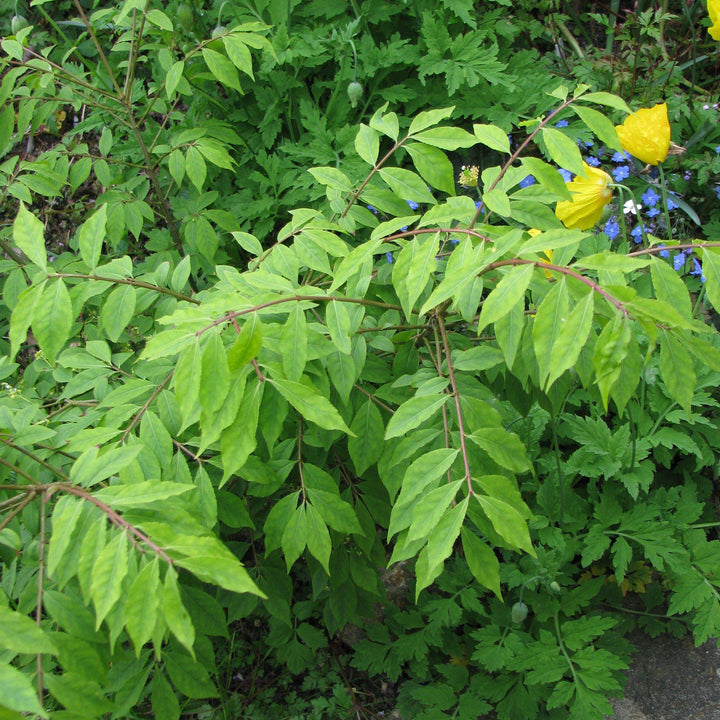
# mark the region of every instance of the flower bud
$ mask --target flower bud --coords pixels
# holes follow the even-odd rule
[[[363,87],[358,81],[352,81],[347,87],[347,92],[352,108],[356,107],[359,101],[363,94]]]
[[[526,604],[522,602],[518,602],[513,605],[511,612],[511,619],[513,623],[518,624],[523,622],[526,618],[528,614],[528,608]]]
[[[29,26],[29,22],[25,17],[21,15],[14,15],[11,20],[11,31],[14,36],[23,29]]]
[[[212,38],[214,39],[218,37],[227,33],[227,27],[222,25],[217,25],[212,32]]]
[[[561,586],[556,581],[552,581],[554,582],[551,582],[549,587],[552,592],[557,594],[561,594],[562,590]]]

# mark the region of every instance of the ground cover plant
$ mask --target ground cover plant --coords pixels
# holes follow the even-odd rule
[[[357,4],[350,17],[344,4],[173,5],[131,0],[120,6],[37,2],[15,12],[2,43],[0,134],[2,186],[0,350],[0,711],[7,717],[309,717],[377,717],[395,705],[403,718],[600,718],[611,711],[607,697],[621,692],[630,630],[690,632],[698,643],[720,634],[717,472],[720,278],[716,173],[720,168],[713,77],[696,56],[690,110],[674,60],[645,57],[643,41],[675,21],[714,54],[717,12],[679,17],[644,7],[621,23],[574,15],[570,5],[529,8],[490,3],[481,18],[470,3]],[[577,63],[540,52],[556,30],[567,40],[585,23],[588,33],[613,32],[612,52],[634,46],[636,65],[652,71],[644,86],[589,84],[600,54]],[[652,80],[668,72],[664,94]]]

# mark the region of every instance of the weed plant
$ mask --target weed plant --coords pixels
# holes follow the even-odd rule
[[[699,14],[640,7],[634,15],[578,16],[567,3],[487,3],[479,15],[471,2],[179,4],[129,0],[118,7],[74,0],[12,7],[0,68],[0,206],[6,219],[0,228],[0,711],[9,718],[265,718],[377,718],[395,705],[403,718],[602,718],[622,688],[630,631],[692,633],[697,644],[720,635],[720,545],[717,534],[719,337],[713,322],[720,305],[717,96],[711,69],[718,59]],[[675,143],[649,164],[629,155],[615,127],[634,116],[632,109],[655,107]],[[691,33],[694,56],[679,39]]]

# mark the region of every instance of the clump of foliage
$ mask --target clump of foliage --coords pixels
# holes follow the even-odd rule
[[[720,369],[718,332],[703,318],[720,308],[720,241],[678,234],[668,215],[634,239],[630,217],[618,244],[609,232],[565,228],[553,209],[574,199],[557,168],[586,175],[578,140],[622,153],[615,126],[630,110],[621,97],[512,70],[513,22],[471,17],[462,2],[435,10],[416,2],[416,27],[435,54],[413,55],[398,11],[366,1],[356,23],[341,24],[341,7],[328,6],[327,25],[313,25],[314,3],[292,13],[273,4],[233,20],[217,8],[215,31],[196,9],[171,16],[148,1],[90,13],[76,1],[77,19],[55,27],[69,43],[61,53],[28,25],[3,40],[0,128],[4,207],[13,220],[0,230],[3,301],[0,409],[0,702],[9,717],[144,716],[175,720],[182,714],[271,717],[278,701],[299,716],[357,716],[378,707],[351,690],[354,671],[400,684],[397,707],[406,716],[471,718],[493,709],[499,717],[599,718],[610,711],[607,696],[619,693],[630,650],[622,637],[636,622],[650,632],[690,627],[698,643],[720,633],[720,551],[711,499],[720,440],[714,391]],[[695,252],[702,274],[680,275],[670,246]],[[291,63],[326,34],[332,40],[316,65]],[[459,189],[453,160],[462,154],[481,163]],[[661,195],[679,191],[680,159],[671,157]],[[494,105],[480,118],[469,102],[481,85]],[[282,172],[310,166],[295,189],[285,193]],[[339,645],[353,624],[364,629],[349,653]],[[364,93],[353,110],[344,88],[359,80]],[[416,82],[401,77],[411,63],[423,65]],[[450,15],[474,31],[449,33]],[[296,132],[291,142],[277,140],[284,122]]]

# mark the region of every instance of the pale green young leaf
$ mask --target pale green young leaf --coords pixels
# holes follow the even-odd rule
[[[36,690],[31,683],[30,678],[16,668],[7,663],[0,661],[0,687],[2,687],[2,693],[0,710],[3,706],[12,711],[35,714],[43,718],[49,717],[40,704],[38,698]]]
[[[242,370],[230,374],[229,389],[221,406],[217,411],[210,414],[205,412],[201,413],[200,423],[202,435],[198,453],[202,454],[208,447],[219,439],[221,434],[236,418],[244,395],[248,374],[247,370]]]
[[[382,453],[384,445],[384,425],[381,413],[373,401],[369,399],[361,405],[352,421],[350,428],[355,437],[348,437],[348,451],[358,476],[362,476],[365,471],[377,461]]]
[[[128,569],[128,556],[127,537],[125,532],[117,532],[114,538],[105,546],[97,557],[93,565],[90,587],[90,594],[95,606],[96,616],[96,631],[98,630],[103,620],[120,598],[122,590],[122,584]]]
[[[385,433],[385,440],[405,435],[409,431],[415,428],[428,419],[446,403],[451,395],[443,395],[439,397],[427,396],[413,397],[398,407],[387,425]]]
[[[224,55],[206,46],[202,48],[201,52],[207,66],[214,77],[223,85],[231,88],[242,94],[242,88],[240,84],[237,70],[231,61]]]
[[[472,440],[496,462],[503,467],[514,472],[532,472],[532,466],[527,458],[525,446],[517,435],[499,427],[489,427],[487,428],[479,428],[467,436]]]
[[[404,147],[410,156],[417,171],[420,175],[430,186],[450,195],[454,195],[455,191],[454,172],[453,165],[444,153],[436,147],[424,144],[408,142]]]
[[[176,398],[183,417],[183,430],[191,421],[199,401],[200,383],[202,364],[202,351],[198,337],[196,336],[193,343],[181,352],[176,365],[173,379]]]
[[[516,253],[520,256],[525,256],[531,253],[543,252],[549,250],[555,250],[577,244],[585,238],[588,237],[588,233],[582,231],[563,229],[551,229],[541,233],[525,241]]]
[[[281,543],[281,547],[285,556],[288,573],[293,565],[303,552],[307,544],[308,536],[306,507],[304,503],[295,508],[291,516],[287,518],[285,528],[282,534]]]
[[[47,284],[33,316],[32,325],[33,332],[41,349],[51,365],[55,365],[55,358],[69,338],[73,323],[73,315],[72,304],[69,294],[62,278],[58,278]]]
[[[56,568],[63,559],[71,540],[73,532],[84,510],[83,504],[81,500],[70,495],[64,495],[56,502],[52,515],[52,533],[47,552],[47,573],[49,577],[53,577]]]
[[[497,342],[503,354],[508,369],[512,369],[516,356],[525,323],[525,315],[523,305],[515,303],[511,310],[496,321],[494,325],[494,329]]]
[[[28,616],[4,606],[0,605],[0,648],[14,653],[43,654],[56,654],[57,650],[49,635],[42,629]]]
[[[692,316],[692,305],[689,293],[686,285],[668,263],[659,258],[654,258],[650,267],[653,286],[657,299],[669,304],[683,316],[689,320]]]
[[[110,447],[101,451],[94,445],[82,452],[72,465],[70,473],[70,477],[73,483],[85,487],[90,487],[99,483],[124,469],[134,461],[144,447],[140,444]],[[110,488],[104,488],[101,492],[107,492]]]
[[[293,407],[306,419],[327,430],[340,430],[349,435],[353,435],[336,409],[324,395],[314,386],[277,378],[268,380]]]
[[[411,522],[405,543],[410,544],[422,538],[427,538],[435,529],[443,515],[464,482],[463,478],[450,483],[446,483],[419,496],[413,504]]]
[[[332,383],[337,390],[343,403],[347,404],[356,379],[356,374],[355,361],[351,355],[336,350],[327,355],[326,360],[326,366],[328,375]]]
[[[122,284],[112,290],[103,305],[100,315],[100,322],[112,342],[117,342],[125,329],[134,317],[136,304],[136,289],[130,285]]]
[[[348,354],[351,352],[350,332],[351,328],[349,315],[347,310],[342,302],[332,301],[326,304],[325,319],[330,335],[332,341],[340,352]]]
[[[575,103],[571,107],[574,112],[578,115],[585,124],[597,137],[603,144],[618,152],[624,152],[614,125],[607,115],[591,108]]]
[[[455,106],[450,107],[434,109],[418,113],[413,119],[408,131],[408,135],[413,135],[436,125],[451,116]]]
[[[573,368],[588,338],[592,325],[594,309],[594,292],[589,292],[584,299],[577,303],[562,326],[558,335],[552,347],[550,357],[550,370],[547,380],[547,389],[568,369]]]
[[[622,363],[627,354],[631,335],[630,322],[618,313],[612,321],[608,322],[596,340],[593,358],[593,365],[595,370],[596,382],[600,391],[604,407],[607,409],[608,400],[611,389],[620,376]]]
[[[195,146],[207,161],[218,167],[225,169],[232,170],[236,164],[234,160],[228,152],[225,145],[219,141],[213,138],[200,138],[195,142]]]
[[[660,340],[660,372],[670,395],[686,412],[690,413],[696,382],[696,375],[693,360],[687,351],[674,335],[666,330],[662,330]]]
[[[258,422],[260,404],[262,397],[265,383],[256,381],[246,386],[244,395],[237,412],[236,418],[223,431],[221,435],[221,454],[223,465],[223,476],[220,484],[220,488],[243,466],[257,445],[256,435]]]
[[[150,640],[157,621],[157,611],[159,603],[159,559],[155,555],[138,573],[128,592],[125,606],[126,624],[127,631],[135,647],[136,657],[140,656],[141,649]]]
[[[618,271],[626,273],[642,269],[651,264],[653,258],[647,257],[632,257],[613,252],[607,251],[602,253],[598,253],[584,257],[576,261],[573,265],[580,268],[597,270]]]
[[[257,238],[253,235],[249,233],[238,231],[233,231],[231,234],[238,244],[241,247],[252,255],[257,257],[263,254],[262,246]]]
[[[333,167],[324,166],[311,168],[307,171],[315,178],[317,182],[330,188],[338,190],[342,193],[347,193],[352,191],[352,184],[348,177],[341,171]]]
[[[510,154],[510,143],[507,132],[496,126],[484,124],[473,124],[473,131],[475,135],[482,144],[501,153]]]
[[[256,357],[262,345],[262,322],[258,313],[254,313],[246,319],[238,336],[235,342],[227,353],[227,361],[230,371],[234,372]]]
[[[43,280],[40,284],[31,286],[21,293],[15,306],[12,311],[10,322],[9,337],[11,345],[10,360],[14,359],[21,346],[25,341],[27,337],[27,331],[32,323],[35,310],[39,307],[40,299],[45,288],[46,280]]]
[[[78,231],[78,242],[81,255],[84,261],[91,270],[95,270],[99,261],[105,236],[105,226],[107,218],[107,204],[102,204],[98,210],[87,220],[82,224]]]
[[[527,524],[521,514],[511,505],[499,499],[482,495],[476,493],[473,497],[480,505],[492,524],[495,531],[511,546],[524,550],[535,558],[536,554],[532,545]]]
[[[560,200],[571,200],[572,196],[567,188],[566,182],[556,167],[536,157],[523,157],[521,161],[523,165],[532,176],[546,189],[555,195]]]
[[[369,126],[397,141],[399,132],[399,122],[396,114],[392,112],[385,113],[389,103],[386,103],[376,111],[369,122]]]
[[[169,499],[193,491],[193,485],[189,484],[166,481],[151,480],[137,483],[112,485],[99,489],[93,493],[93,497],[101,501],[116,510],[124,511],[133,508],[154,507]]]
[[[583,161],[580,151],[574,140],[564,133],[554,128],[544,127],[542,130],[542,137],[549,156],[559,167],[567,169],[574,174],[584,176]]]
[[[522,304],[524,310],[524,296],[530,282],[535,267],[531,264],[527,264],[514,267],[503,277],[483,302],[477,329],[478,335],[488,325],[499,319],[509,312],[516,304]]]
[[[199,394],[200,404],[206,413],[211,414],[218,410],[224,402],[229,389],[230,375],[227,357],[223,341],[219,330],[205,334],[209,336],[202,354]]]
[[[451,151],[455,151],[461,148],[469,148],[478,144],[478,137],[458,127],[436,127],[417,133],[413,135],[413,140],[444,150]]]
[[[252,64],[252,57],[248,47],[239,35],[229,34],[222,37],[223,44],[228,57],[236,68],[247,75],[254,80]]]
[[[325,570],[328,575],[330,575],[329,561],[331,552],[332,545],[328,529],[320,513],[311,502],[306,505],[307,549],[314,556]]]
[[[404,200],[422,203],[435,204],[435,199],[428,189],[426,184],[420,176],[413,172],[405,169],[387,167],[389,168],[382,168],[378,171],[380,175],[385,182],[396,195]]]
[[[499,562],[495,553],[488,543],[483,541],[467,528],[463,527],[461,531],[462,543],[466,561],[469,569],[480,585],[489,589],[502,601],[502,596],[500,583]]]
[[[85,604],[89,604],[91,600],[91,583],[93,579],[93,569],[96,561],[105,546],[107,531],[107,521],[104,515],[93,522],[90,526],[82,540],[78,562],[78,579]]]
[[[47,254],[45,246],[43,223],[30,212],[26,208],[24,203],[20,200],[18,212],[13,224],[13,242],[28,258],[31,262],[40,267],[43,271],[47,271]]]
[[[539,378],[541,386],[545,386],[545,382],[551,370],[551,353],[564,324],[567,323],[569,312],[568,292],[564,275],[559,282],[555,283],[545,297],[537,310],[535,321],[533,327],[533,344],[539,370]]]
[[[163,587],[161,608],[165,622],[172,633],[194,659],[193,645],[195,638],[195,630],[190,616],[182,602],[177,583],[177,574],[172,566],[168,566]]]
[[[185,175],[186,167],[186,158],[182,151],[178,148],[176,148],[168,155],[168,169],[178,188],[182,185],[182,182]]]
[[[629,114],[631,111],[629,107],[623,99],[616,95],[605,92],[593,92],[584,94],[578,99],[591,102],[621,110]]]
[[[295,382],[300,380],[306,365],[308,352],[308,337],[305,313],[298,303],[292,303],[286,322],[283,326],[278,349],[282,357],[283,368],[288,379]]]
[[[370,165],[374,166],[377,160],[379,152],[379,136],[377,131],[362,123],[361,124],[354,142],[357,153],[362,159]]]
[[[167,97],[171,100],[182,78],[185,63],[182,59],[174,63],[166,75],[165,86]]]
[[[706,278],[705,287],[705,291],[709,300],[716,312],[720,313],[720,258],[716,248],[710,248],[706,247],[702,249],[702,266],[703,274]]]
[[[439,247],[439,233],[424,238],[418,237],[407,243],[398,256],[393,268],[392,281],[406,317],[410,319],[414,304],[420,296],[427,285],[437,266],[436,258]]]
[[[334,278],[328,292],[333,292],[350,278],[362,267],[366,260],[371,259],[375,252],[382,242],[382,238],[376,237],[369,241],[362,244],[355,248],[337,264],[334,270]]]
[[[197,148],[191,145],[186,149],[185,162],[185,171],[189,179],[200,193],[204,185],[207,173],[207,168],[206,163],[202,155]]]

